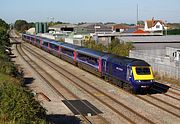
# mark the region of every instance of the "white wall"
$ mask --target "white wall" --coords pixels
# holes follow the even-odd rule
[[[145,29],[143,30],[148,31],[163,31],[163,25],[159,22],[157,22],[155,26],[151,28],[148,28],[147,23],[146,21],[145,24]],[[156,28],[156,26],[158,26],[159,24],[159,28]]]

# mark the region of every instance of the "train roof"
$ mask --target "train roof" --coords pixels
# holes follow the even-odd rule
[[[64,43],[60,45],[63,49],[64,48],[72,50],[75,50],[82,47],[80,46],[79,46],[67,43]]]
[[[108,54],[104,56],[101,58],[107,60],[105,61],[110,61],[110,62],[123,65],[128,66],[150,66],[148,63],[143,60],[132,58],[125,57],[112,54]]]
[[[80,53],[90,56],[97,57],[95,58],[101,57],[105,55],[106,55],[106,53],[95,50],[87,48],[80,48],[82,49],[78,49],[77,52]]]
[[[43,37],[37,36],[35,37],[46,42],[48,42],[52,44],[59,45],[63,44],[64,42],[57,41],[52,39],[45,38]]]

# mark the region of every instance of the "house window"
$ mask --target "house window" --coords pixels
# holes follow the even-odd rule
[[[160,27],[160,25],[156,25],[156,28],[159,29]]]
[[[173,58],[174,57],[178,56],[176,54],[178,53],[174,52],[173,54]]]

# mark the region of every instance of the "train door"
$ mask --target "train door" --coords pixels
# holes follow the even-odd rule
[[[112,66],[113,66],[111,62],[109,64],[109,74],[112,75],[113,75],[113,71]]]
[[[127,76],[126,77],[127,81],[131,81],[130,80],[132,76],[132,69],[129,67],[127,67]]]
[[[107,73],[107,64],[106,60],[103,60],[103,65],[102,69],[103,67],[103,72]]]

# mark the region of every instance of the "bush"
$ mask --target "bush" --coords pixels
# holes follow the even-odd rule
[[[120,43],[118,39],[111,40],[113,41],[108,45],[110,46],[105,46],[101,44],[97,44],[94,40],[90,39],[89,41],[83,42],[83,43],[85,47],[100,51],[105,52],[112,53],[110,54],[115,54],[121,56],[128,56],[129,54],[129,50],[133,49],[134,48],[132,44],[133,43]]]
[[[109,44],[108,48],[108,52],[112,54],[115,54],[121,56],[128,56],[129,55],[129,51],[134,48],[132,44],[133,43],[120,43],[118,39],[116,39],[112,40],[113,41]]]
[[[12,61],[11,63],[11,59],[6,51],[6,48],[10,46],[9,41],[9,35],[7,34],[8,26],[4,21],[0,19],[0,109],[0,124],[35,124],[46,123],[45,118],[46,118],[45,109],[41,106],[39,102],[34,99],[33,96],[22,87],[21,86],[20,82],[22,79],[22,75],[19,76],[19,74],[16,66]],[[20,79],[17,78],[21,77]]]
[[[94,40],[90,40],[92,41],[84,42],[84,46],[88,48],[100,51],[107,51],[107,49],[104,45],[100,44],[97,44]]]
[[[0,121],[1,123],[8,122],[22,124],[41,123],[45,123],[44,118],[45,120],[45,109],[41,107],[41,105],[31,96],[29,92],[26,91],[21,87],[12,83],[6,82],[4,82],[0,84]]]
[[[171,29],[173,30],[168,30],[167,33],[169,35],[180,35],[180,29]],[[165,34],[165,33],[164,32],[164,34]]]

